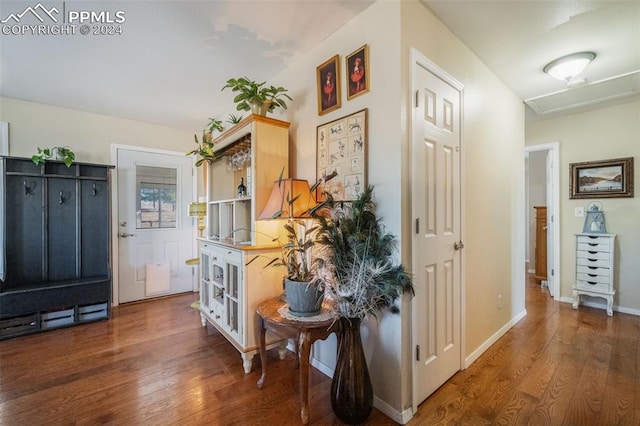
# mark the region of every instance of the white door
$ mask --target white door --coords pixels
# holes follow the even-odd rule
[[[548,150],[546,154],[546,194],[547,216],[546,233],[547,231],[547,287],[551,296],[554,297],[556,293],[555,287],[554,254],[554,234],[555,230],[554,223],[554,199],[553,195],[554,191],[553,168],[554,168],[552,151]]]
[[[116,151],[117,158],[118,210],[117,224],[118,246],[118,299],[120,304],[165,295],[191,291],[194,289],[192,267],[185,265],[185,260],[193,257],[193,219],[187,216],[187,204],[193,200],[193,160],[181,153],[169,153],[118,147]]]
[[[411,152],[412,162],[412,207],[414,223],[413,260],[416,293],[414,298],[413,337],[415,345],[414,388],[414,408],[444,383],[461,368],[461,195],[460,187],[461,113],[461,87],[456,88],[421,65],[414,63],[413,89],[415,98],[414,102]]]

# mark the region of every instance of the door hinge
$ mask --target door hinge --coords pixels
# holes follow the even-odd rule
[[[554,269],[551,269],[551,276],[554,276]]]
[[[416,90],[415,93],[415,107],[418,107],[419,105],[419,90]]]
[[[420,361],[420,345],[416,345],[416,361]]]
[[[418,234],[419,234],[419,218],[416,218],[415,221],[415,233]]]

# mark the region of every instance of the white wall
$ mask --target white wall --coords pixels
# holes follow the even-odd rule
[[[292,120],[291,168],[296,177],[315,180],[315,126],[369,107],[368,141],[369,182],[376,185],[376,199],[385,225],[400,238],[401,257],[409,265],[411,243],[408,163],[408,122],[410,75],[409,52],[414,46],[465,85],[464,160],[465,256],[467,289],[466,304],[466,356],[477,350],[524,308],[524,164],[523,157],[524,135],[523,104],[455,37],[418,1],[389,2],[379,1],[307,54],[299,58],[274,80],[274,84],[282,84],[291,89],[294,102],[283,118]],[[401,412],[411,405],[410,305],[404,301],[401,315],[387,315],[364,328],[376,396],[378,400]],[[371,92],[349,102],[343,92],[342,108],[324,116],[317,116],[315,67],[337,53],[341,55],[342,67],[345,56],[365,43],[370,44]],[[335,343],[331,340],[316,346],[317,356],[333,368]],[[497,304],[498,293],[511,302],[498,311]]]
[[[38,147],[69,146],[76,153],[76,161],[94,163],[111,163],[110,147],[112,143],[149,147],[174,151],[185,152],[192,149],[193,141],[193,132],[169,127],[118,118],[104,115],[34,103],[11,98],[1,97],[0,102],[0,121],[9,122],[10,134],[10,156],[31,157]]]
[[[417,1],[402,2],[403,63],[407,62],[408,48],[414,47],[464,85],[463,156],[463,258],[464,298],[465,356],[472,361],[486,346],[499,330],[524,311],[524,243],[525,239],[524,184],[524,110],[522,102],[465,46],[439,21]],[[498,294],[508,301],[501,310],[497,306]],[[409,202],[401,205],[408,209]]]
[[[561,245],[560,262],[563,266],[560,278],[560,296],[565,301],[571,301],[575,270],[575,245],[574,234],[582,231],[584,218],[573,217],[575,207],[587,207],[592,199],[569,199],[569,163],[628,157],[635,157],[635,170],[636,194],[634,198],[620,198],[598,199],[603,205],[607,231],[617,234],[616,253],[617,292],[614,301],[614,309],[640,315],[640,293],[638,289],[640,282],[640,226],[640,194],[638,194],[640,146],[640,100],[587,112],[572,114],[558,118],[528,123],[526,130],[526,144],[531,145],[560,141],[560,213]],[[603,299],[596,299],[592,301],[603,305]]]
[[[277,76],[272,83],[288,87],[294,100],[281,117],[291,122],[290,169],[295,177],[315,182],[316,153],[316,127],[368,107],[368,182],[376,186],[374,194],[379,214],[388,230],[399,237],[402,231],[401,204],[401,157],[404,148],[401,144],[403,124],[401,110],[402,86],[400,43],[400,2],[378,1],[308,53],[294,60],[285,71]],[[396,410],[401,410],[406,404],[406,399],[400,391],[407,379],[401,376],[403,350],[407,350],[406,344],[407,328],[402,326],[402,317],[409,314],[404,312],[400,315],[388,314],[367,322],[362,331],[376,397]],[[336,54],[340,54],[342,95],[342,107],[323,116],[318,116],[316,88],[316,67]],[[370,54],[370,92],[348,101],[346,97],[345,78],[345,56],[368,43]],[[332,369],[335,365],[335,338],[331,337],[328,341],[317,344],[314,350],[317,358]]]

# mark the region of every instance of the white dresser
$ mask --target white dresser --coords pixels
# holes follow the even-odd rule
[[[594,297],[600,297],[607,300],[607,312],[608,316],[613,316],[613,298],[615,294],[614,283],[615,234],[598,234],[582,233],[576,235],[576,279],[573,292],[574,301],[573,308],[577,309],[582,294]]]

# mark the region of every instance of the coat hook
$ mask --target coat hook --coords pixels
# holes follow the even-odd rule
[[[33,189],[29,187],[26,178],[23,182],[24,185],[25,195],[30,195],[32,190]]]
[[[59,203],[62,204],[64,203],[63,193],[64,192],[60,191],[59,196]]]
[[[96,184],[94,183],[93,182],[92,195],[95,197],[97,194]]]

